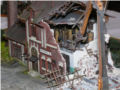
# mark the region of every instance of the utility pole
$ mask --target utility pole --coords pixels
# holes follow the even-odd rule
[[[104,9],[102,3],[103,2],[97,1],[96,0],[95,6],[96,4],[97,12],[97,17],[98,31],[98,41],[99,55],[99,70],[98,85],[98,90],[109,90],[109,88],[108,79],[106,65],[107,59],[106,55],[107,56],[105,52],[106,48],[105,47],[105,39],[104,38],[105,30],[104,19],[103,21],[104,17]]]

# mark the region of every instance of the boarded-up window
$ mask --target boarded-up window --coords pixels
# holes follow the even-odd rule
[[[13,44],[13,55],[12,56],[17,58],[20,59],[21,59],[22,53],[21,48],[22,47],[15,44]]]

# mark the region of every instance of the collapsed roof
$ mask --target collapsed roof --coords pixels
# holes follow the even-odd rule
[[[18,17],[21,19],[26,21],[29,17],[30,15],[30,11],[29,13],[30,7],[35,13],[35,18],[34,16],[33,21],[34,23],[38,23],[42,20],[45,20],[46,21],[50,24],[58,25],[59,24],[65,24],[72,25],[76,24],[76,22],[84,12],[86,7],[86,2],[74,1],[76,2],[70,1],[72,2],[62,1],[33,1],[30,6],[29,6],[25,9],[24,9],[22,14]],[[25,27],[24,27],[19,24],[16,24],[14,25],[9,29],[7,33],[7,37],[18,42],[23,43],[24,43],[25,37]],[[120,12],[119,4],[120,2],[110,1],[108,3],[107,10],[113,10],[119,12]],[[92,18],[96,17],[96,11],[97,10],[93,9],[90,18],[92,17]],[[114,4],[114,8],[113,6]],[[17,33],[16,31],[17,29]]]
[[[84,10],[85,8],[85,4],[81,2],[74,2],[60,1],[52,1],[54,2],[50,1],[38,1],[40,2],[33,1],[29,7],[25,9],[21,15],[18,17],[23,20],[27,20],[29,18],[30,14],[29,9],[31,8],[35,13],[35,15],[33,19],[33,22],[36,23],[40,22],[43,18],[43,20],[48,20],[56,14],[61,14],[65,12],[65,13],[69,13],[69,9],[71,9],[69,8],[76,9],[71,7],[75,6],[75,4],[77,5],[76,8],[80,8]],[[77,15],[77,16],[76,18],[80,15],[75,13],[72,15],[72,16]],[[68,16],[67,17],[67,18],[71,16],[71,15],[70,15]],[[65,16],[64,18],[66,18]]]
[[[19,17],[21,18],[19,19],[27,20],[30,15],[29,9],[31,8],[34,12],[35,10],[35,18],[34,16],[33,21],[34,23],[38,23],[42,20],[50,20],[50,23],[59,24],[75,24],[75,22],[79,17],[80,14],[81,16],[82,12],[83,14],[86,7],[86,2],[74,1],[68,1],[70,2],[66,1],[33,1],[30,6],[27,7]],[[112,10],[120,12],[119,4],[120,2],[110,1],[108,1],[107,8],[107,10]],[[94,17],[96,16],[94,15],[96,11],[94,8],[92,12],[93,16]],[[53,18],[51,20],[51,17],[55,17]],[[59,17],[60,16],[62,17]]]
[[[30,15],[30,11],[29,13],[30,7],[35,13],[34,21],[37,22],[39,19],[39,21],[48,16],[48,11],[49,13],[52,9],[56,9],[54,8],[61,5],[65,2],[63,1],[32,1],[31,5],[29,6],[24,10],[23,9],[23,13],[19,16],[20,19],[27,20]]]

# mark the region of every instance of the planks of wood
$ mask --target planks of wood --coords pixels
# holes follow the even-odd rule
[[[83,19],[83,23],[81,29],[80,27],[81,31],[81,34],[84,35],[88,21],[90,15],[92,10],[92,3],[89,1],[88,1],[86,9],[84,18]]]

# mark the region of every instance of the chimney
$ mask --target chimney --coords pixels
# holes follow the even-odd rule
[[[17,18],[17,1],[8,1],[8,28],[9,28],[16,22]]]

